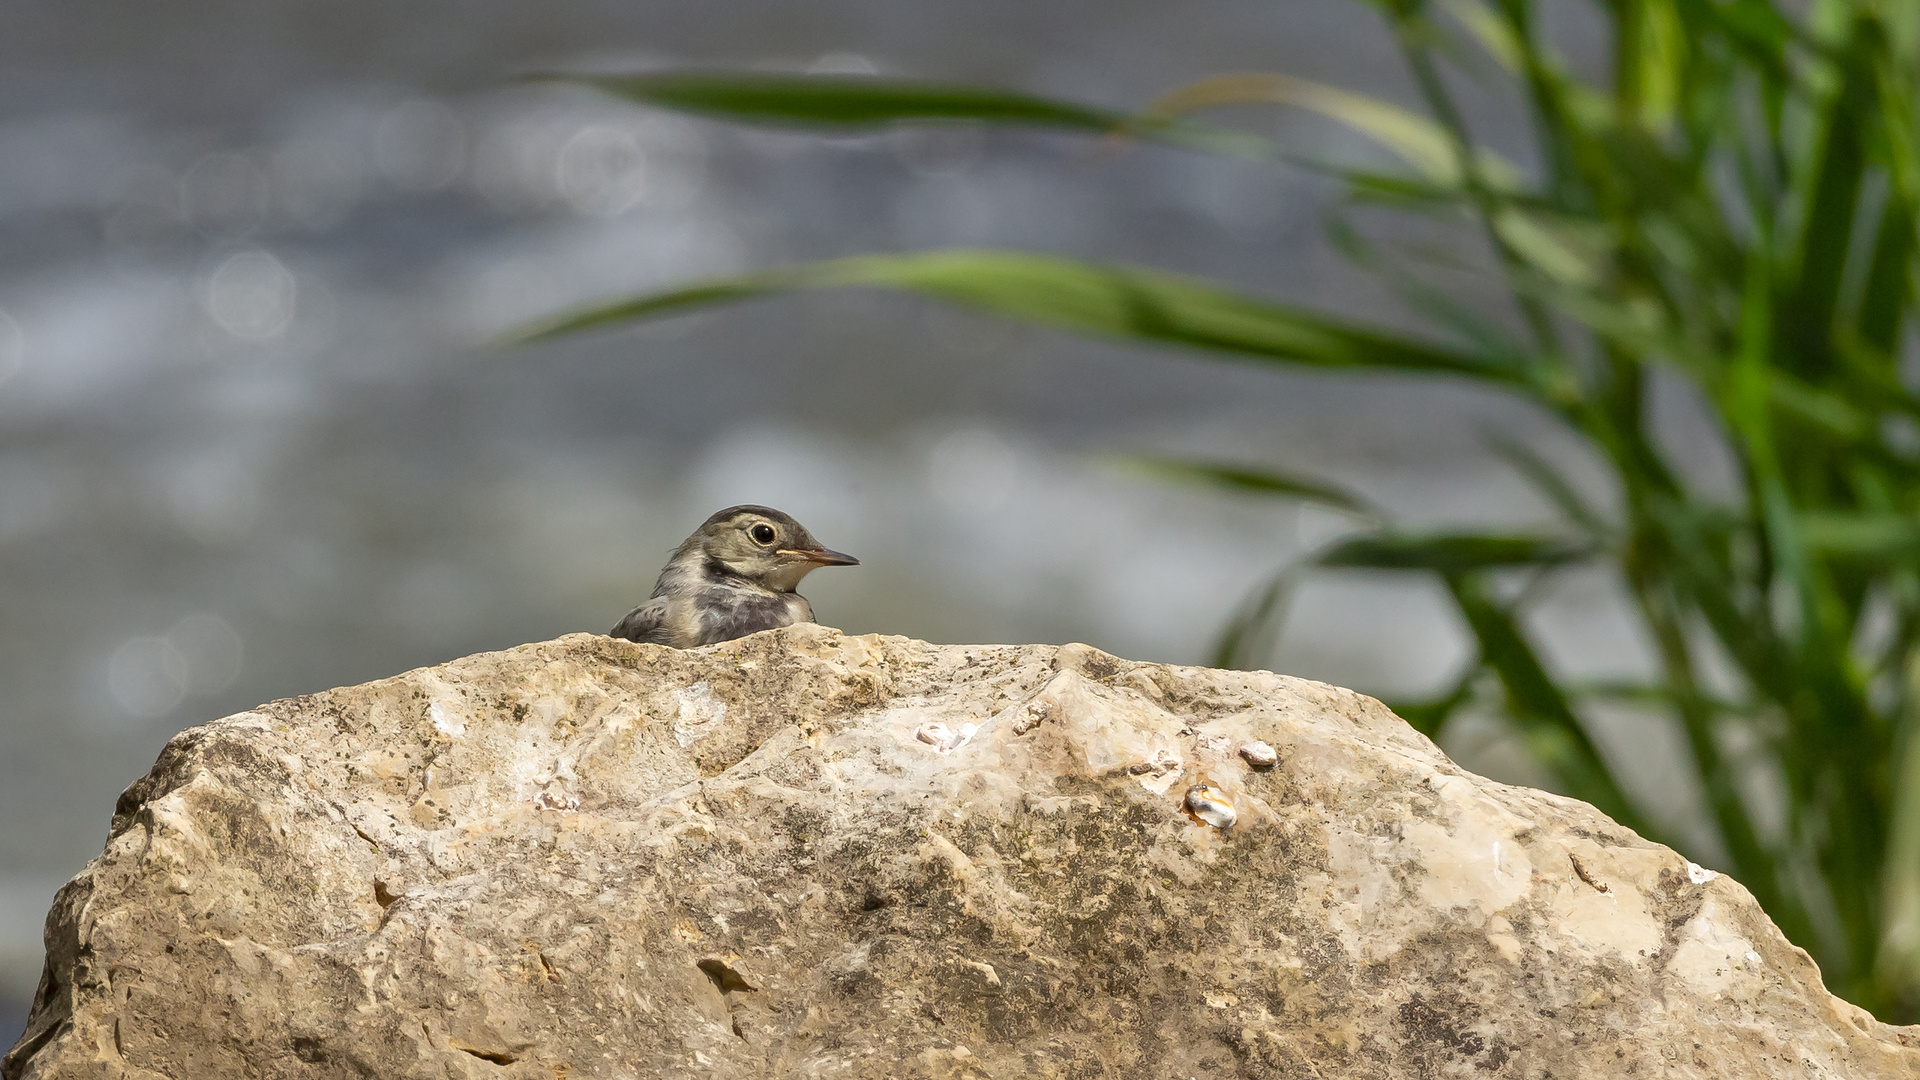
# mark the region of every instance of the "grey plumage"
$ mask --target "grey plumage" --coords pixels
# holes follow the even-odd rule
[[[741,505],[716,512],[676,549],[661,572],[650,599],[633,610],[609,633],[629,640],[689,648],[737,638],[759,631],[814,620],[811,605],[794,591],[804,575],[819,566],[858,565],[858,560],[822,546],[791,516],[764,506]]]

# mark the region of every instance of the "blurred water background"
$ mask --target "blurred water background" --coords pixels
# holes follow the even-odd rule
[[[0,941],[0,1046],[20,1030],[41,960],[40,924],[55,889],[99,850],[115,796],[177,730],[269,699],[373,679],[468,653],[609,626],[648,590],[666,551],[714,508],[749,500],[783,507],[864,566],[814,575],[806,590],[825,623],[943,641],[1084,641],[1129,657],[1198,663],[1237,601],[1275,567],[1348,527],[1326,513],[1156,485],[1104,460],[1113,451],[1158,451],[1281,465],[1354,485],[1416,524],[1543,520],[1547,511],[1483,446],[1488,428],[1532,442],[1577,468],[1581,452],[1543,420],[1501,399],[1438,382],[1317,378],[1069,338],[876,293],[805,295],[521,351],[490,348],[492,334],[555,307],[700,275],[861,251],[985,243],[1135,261],[1392,322],[1398,313],[1320,237],[1329,184],[1300,169],[1053,136],[954,130],[829,139],[700,123],[512,77],[559,63],[611,69],[688,65],[886,73],[995,82],[1122,108],[1223,70],[1282,70],[1408,102],[1407,83],[1372,12],[1350,0],[893,4],[853,0],[538,4],[268,0],[155,5],[106,0],[14,11],[0,43]],[[1449,607],[1415,578],[1326,575],[1303,594],[1273,666],[1395,697],[1435,690],[1468,656]],[[1606,578],[1573,578],[1542,608],[1536,627],[1563,672],[1635,674],[1646,660]],[[1678,818],[1692,805],[1658,730],[1623,717],[1602,735]],[[1522,783],[1542,778],[1492,721],[1452,727],[1448,748],[1470,768]],[[1245,122],[1321,152],[1368,153],[1350,134],[1302,117],[1251,112]],[[1677,398],[1670,427],[1681,457],[1711,473],[1713,444]],[[1488,131],[1516,122],[1496,100],[1476,102]]]

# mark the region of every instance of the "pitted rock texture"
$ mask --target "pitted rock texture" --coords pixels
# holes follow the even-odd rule
[[[119,802],[105,853],[61,891],[47,923],[48,968],[27,1033],[4,1062],[5,1079],[102,1078],[1177,1077],[1920,1077],[1919,1030],[1885,1026],[1826,993],[1809,958],[1786,942],[1740,885],[1641,839],[1583,804],[1466,774],[1371,698],[1297,678],[1125,662],[1086,647],[944,646],[798,626],[689,652],[580,634],[264,707],[182,733]],[[1186,792],[1203,781],[1234,810],[1224,831],[1187,813]],[[1279,758],[1261,769],[1238,751],[1258,740]]]

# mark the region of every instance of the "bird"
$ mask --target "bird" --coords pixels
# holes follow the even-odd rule
[[[803,577],[817,567],[859,565],[858,558],[823,547],[793,516],[768,507],[748,504],[729,507],[713,514],[673,552],[659,576],[650,598],[630,612],[609,632],[612,637],[685,649],[731,640],[763,630],[815,621],[810,603],[795,591]]]

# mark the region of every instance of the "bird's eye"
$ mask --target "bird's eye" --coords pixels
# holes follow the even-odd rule
[[[763,545],[772,545],[776,539],[776,532],[772,527],[764,523],[753,525],[749,532],[750,537],[757,543]]]

